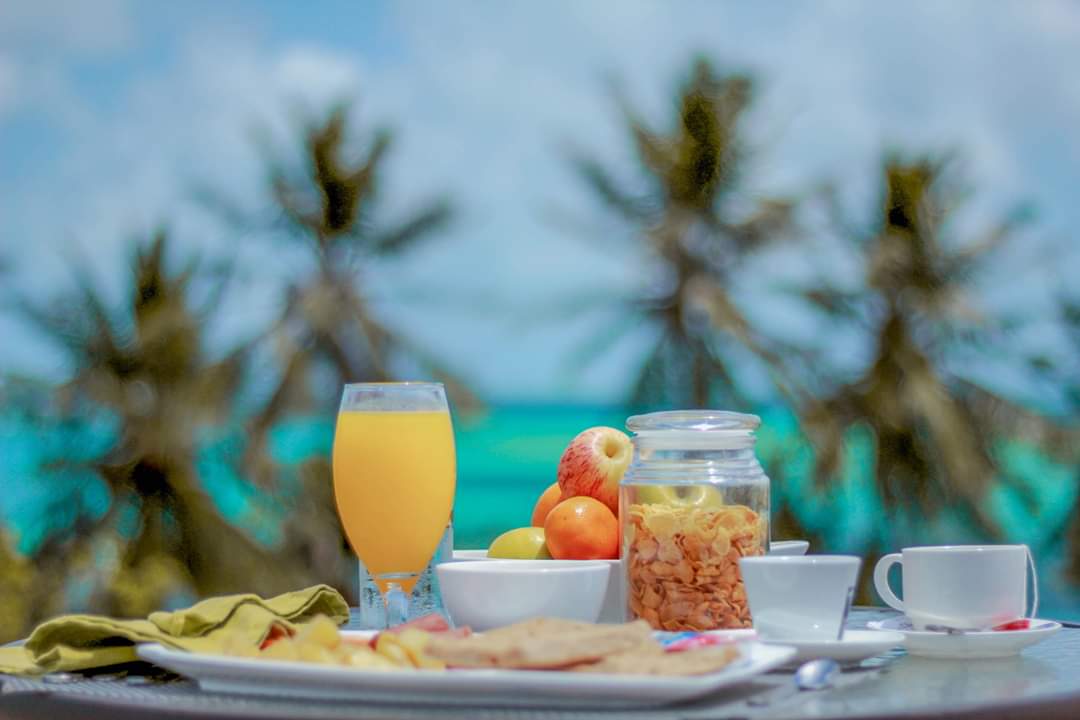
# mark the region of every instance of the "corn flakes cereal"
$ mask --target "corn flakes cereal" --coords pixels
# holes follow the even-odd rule
[[[738,567],[739,557],[765,554],[767,527],[765,519],[745,505],[732,505],[717,507],[682,507],[659,504],[632,504],[627,508],[630,520],[627,528],[625,561],[628,583],[628,605],[633,617],[644,619],[655,629],[669,631],[747,628],[752,626],[745,591]]]

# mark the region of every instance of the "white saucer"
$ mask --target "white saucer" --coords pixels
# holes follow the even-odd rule
[[[944,632],[916,631],[906,617],[897,617],[886,620],[868,622],[868,628],[901,632],[905,637],[905,648],[909,655],[940,658],[964,659],[1005,657],[1017,654],[1027,647],[1043,641],[1061,629],[1059,622],[1031,618],[1031,628],[1026,630],[985,631],[951,635]]]
[[[771,541],[768,554],[772,556],[798,556],[805,555],[809,548],[809,542],[805,540],[784,540],[782,541]]]
[[[796,648],[796,654],[789,663],[800,663],[819,658],[828,658],[844,664],[853,663],[882,654],[891,649],[906,644],[903,633],[885,630],[845,630],[842,640],[798,641],[786,640],[764,641],[768,644],[784,645]]]

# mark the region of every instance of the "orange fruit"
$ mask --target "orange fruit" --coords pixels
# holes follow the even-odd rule
[[[544,523],[546,543],[553,558],[582,560],[595,559],[618,559],[619,524],[615,514],[603,503],[591,497],[577,496],[561,501],[548,514]]]
[[[542,493],[534,507],[531,521],[531,525],[535,527],[543,527],[547,516],[551,509],[555,507],[562,499],[562,495],[560,486],[557,481],[551,485]]]

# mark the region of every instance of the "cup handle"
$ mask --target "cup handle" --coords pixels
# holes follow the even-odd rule
[[[892,553],[881,558],[875,566],[874,575],[874,582],[876,590],[887,605],[901,612],[905,612],[903,603],[893,592],[889,586],[888,573],[893,564],[902,564],[902,555],[898,553]]]
[[[1025,546],[1028,563],[1029,569],[1030,567],[1033,592],[1033,602],[1030,614],[1026,617],[1033,618],[1037,617],[1039,601],[1039,596],[1037,572],[1032,552],[1029,546]]]

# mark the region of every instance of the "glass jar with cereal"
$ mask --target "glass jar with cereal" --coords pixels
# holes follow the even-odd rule
[[[761,424],[757,416],[721,411],[695,410],[660,412],[630,417],[626,425],[633,434],[634,458],[621,483],[622,559],[629,616],[647,620],[655,629],[668,631],[749,628],[752,624],[738,564],[740,556],[767,554],[769,538],[770,484],[754,452],[754,430]]]

